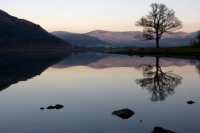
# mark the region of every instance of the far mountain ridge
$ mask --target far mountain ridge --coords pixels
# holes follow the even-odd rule
[[[66,41],[67,41],[74,46],[83,47],[100,47],[104,46],[103,47],[111,45],[110,43],[109,45],[109,43],[99,39],[95,37],[90,36],[86,34],[77,33],[73,33],[62,31],[58,31],[56,32],[52,32],[52,34]]]
[[[95,30],[90,32],[81,34],[75,33],[65,32],[63,33],[73,35],[73,40],[71,37],[67,36],[62,36],[60,33],[62,32],[56,32],[58,33],[53,32],[53,34],[60,38],[64,40],[69,40],[69,41],[71,44],[70,40],[74,42],[80,44],[78,45],[83,47],[86,46],[92,47],[96,47],[96,44],[102,44],[98,46],[102,46],[121,47],[140,47],[144,48],[149,47],[155,47],[155,43],[154,40],[145,40],[143,37],[143,33],[140,31],[111,31],[99,30]],[[169,34],[165,34],[162,40],[161,41],[161,47],[169,47],[186,46],[191,45],[191,41],[193,40],[196,35],[196,32],[190,33],[180,31],[178,32],[177,32]],[[99,43],[97,43],[94,41],[89,40],[85,38],[87,35],[87,38],[92,38],[92,40],[96,39],[95,40]],[[80,34],[83,38],[82,39],[78,38],[80,37]]]
[[[143,36],[143,32],[139,31],[112,31],[97,30],[93,31],[92,31],[85,34],[95,37],[96,37],[103,40],[107,39],[108,40],[115,43],[117,41],[122,40],[120,41],[136,40],[144,40]],[[170,34],[168,33],[169,34],[164,34],[163,38],[183,38],[187,37],[190,33],[179,31],[180,32],[175,32]]]
[[[114,46],[127,47],[125,46],[132,47],[139,47],[144,48],[151,47],[155,47],[155,43],[154,40],[145,40],[143,37],[143,32],[139,31],[124,31],[120,32],[116,31],[110,31],[96,30],[86,33],[86,34],[99,39],[110,43],[114,45]],[[180,31],[178,32],[170,33],[164,34],[164,35],[161,41],[161,47],[174,47],[183,46],[187,46],[191,45],[191,42],[194,38],[196,34],[196,32],[192,33],[189,33]],[[191,35],[192,34],[194,35]]]

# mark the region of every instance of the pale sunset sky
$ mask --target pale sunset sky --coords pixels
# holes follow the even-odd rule
[[[53,31],[64,31],[77,32],[81,33],[96,30],[125,31],[133,31],[141,29],[135,26],[135,22],[141,17],[147,14],[150,9],[149,5],[153,2],[157,2],[166,4],[170,8],[174,9],[176,12],[176,16],[183,22],[183,26],[182,31],[191,32],[195,31],[200,30],[200,0],[0,0],[0,9],[5,11],[12,15],[25,19],[29,20],[40,25],[50,32]]]

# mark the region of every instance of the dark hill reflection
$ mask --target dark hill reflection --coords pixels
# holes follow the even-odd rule
[[[144,78],[140,79],[137,79],[136,82],[139,85],[143,88],[147,89],[151,94],[152,95],[151,100],[152,101],[164,101],[169,95],[173,95],[175,92],[174,90],[180,83],[181,85],[182,77],[169,71],[170,72],[164,72],[161,67],[159,63],[159,57],[154,57],[156,58],[156,62],[155,65],[144,65],[143,68],[143,74]]]
[[[35,55],[1,55],[0,62],[0,91],[1,91],[7,88],[11,85],[16,83],[20,81],[25,81],[38,75],[39,75],[50,66],[56,63],[62,59],[63,57],[64,56],[46,55],[44,56],[43,54],[37,55],[33,54]]]
[[[92,63],[94,63],[98,61],[107,57],[109,56],[107,54],[95,53],[74,53],[72,54],[68,57],[62,61],[52,67],[57,68],[61,68],[59,69],[68,67],[81,66],[88,66]]]

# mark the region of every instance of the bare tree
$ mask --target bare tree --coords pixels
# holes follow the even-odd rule
[[[159,48],[159,43],[161,38],[164,33],[170,33],[179,29],[182,28],[182,24],[180,20],[175,16],[175,11],[171,9],[169,9],[166,5],[157,3],[153,3],[152,5],[151,3],[151,10],[147,16],[141,18],[140,20],[136,22],[136,26],[140,26],[144,27],[143,35],[145,39],[150,40],[151,40],[155,39],[156,43],[156,48]]]

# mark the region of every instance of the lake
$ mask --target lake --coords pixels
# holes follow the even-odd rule
[[[200,60],[190,59],[181,59],[161,57],[144,57],[120,55],[93,53],[75,53],[63,59],[37,58],[21,58],[14,59],[6,56],[0,59],[0,114],[0,131],[3,133],[152,133],[157,127],[179,133],[200,133],[200,114]],[[45,109],[51,105],[53,106],[57,104],[65,106],[60,109]],[[188,104],[187,101],[194,101],[194,104]]]

